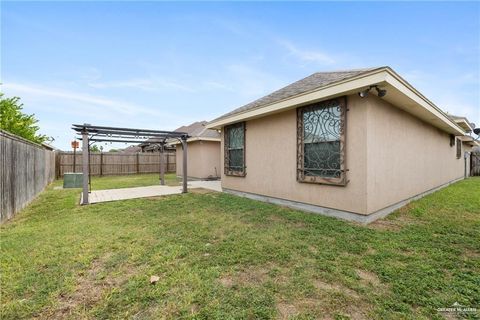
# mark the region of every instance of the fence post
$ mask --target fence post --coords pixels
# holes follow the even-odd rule
[[[170,155],[168,151],[166,154],[166,171],[168,174],[169,170],[169,157]]]
[[[76,173],[76,148],[74,148],[73,153],[73,173]]]
[[[100,176],[104,175],[103,174],[103,151],[101,151],[100,156]]]
[[[139,154],[137,151],[136,156],[136,172],[138,175],[139,171]]]
[[[164,172],[165,174],[164,159],[164,155],[165,157],[164,150],[164,146],[165,145],[161,144],[160,149],[160,173],[161,185],[165,185]]]
[[[58,179],[61,177],[60,164],[60,159],[61,161],[60,154],[60,153],[55,152],[55,178]]]

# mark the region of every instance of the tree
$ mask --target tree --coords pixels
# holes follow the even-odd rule
[[[99,152],[101,151],[99,147],[97,145],[93,145],[90,147],[90,151],[93,152]]]
[[[36,143],[42,143],[53,139],[38,133],[39,127],[36,125],[38,122],[34,114],[28,115],[22,112],[23,106],[19,97],[5,98],[3,93],[0,93],[0,129],[4,130],[19,136]]]

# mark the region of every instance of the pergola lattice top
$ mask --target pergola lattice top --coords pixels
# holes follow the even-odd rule
[[[148,144],[165,143],[167,139],[178,139],[185,140],[189,137],[187,133],[183,132],[169,131],[128,128],[117,127],[95,126],[87,124],[80,125],[78,124],[73,124],[72,129],[76,131],[79,135],[88,134],[89,136],[89,140],[93,142],[111,142]]]
[[[155,145],[159,147],[161,154],[161,161],[160,165],[161,175],[161,184],[165,185],[164,176],[163,155],[164,145],[171,139],[179,139],[182,144],[183,153],[182,174],[182,192],[187,193],[187,145],[188,133],[184,132],[168,131],[115,127],[99,126],[95,126],[88,124],[78,125],[80,124],[72,124],[72,129],[80,135],[83,144],[82,149],[82,163],[83,181],[82,204],[89,204],[89,198],[90,171],[89,167],[90,142],[106,142],[135,143],[155,147]]]

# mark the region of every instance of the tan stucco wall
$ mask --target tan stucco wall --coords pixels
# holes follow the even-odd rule
[[[368,104],[367,113],[367,212],[374,212],[391,205],[464,176],[464,161],[463,156],[464,148],[462,148],[462,157],[457,159],[455,146],[451,147],[449,135],[401,110],[379,98],[373,96],[366,100]]]
[[[208,141],[196,141],[188,143],[187,166],[187,176],[198,179],[203,179],[211,176],[214,177],[219,176],[221,172],[220,159],[220,142]],[[176,145],[176,172],[178,176],[182,176],[183,151],[181,145]]]
[[[362,214],[369,214],[464,176],[463,149],[461,159],[456,159],[456,148],[449,145],[449,135],[425,123],[376,97],[361,99],[356,94],[348,97],[346,157],[347,177],[349,182],[345,187],[302,183],[296,182],[296,110],[287,111],[246,122],[246,177],[225,176],[223,168],[223,152],[221,157],[222,179],[222,188],[294,201]]]
[[[223,155],[222,158],[222,187],[239,191],[259,194],[277,198],[301,202],[348,211],[365,214],[367,206],[366,199],[366,132],[364,124],[366,120],[366,103],[356,96],[351,96],[348,101],[349,106],[346,154],[346,162],[349,169],[348,176],[350,183],[345,187],[300,183],[296,181],[296,110],[292,110],[246,122],[246,177],[225,176],[223,168]]]

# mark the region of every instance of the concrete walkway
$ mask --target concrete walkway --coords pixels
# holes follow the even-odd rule
[[[153,186],[128,188],[100,190],[92,191],[89,195],[89,200],[90,204],[97,203],[120,200],[133,199],[138,198],[160,196],[176,194],[182,194],[182,186],[168,186],[157,185]],[[202,188],[220,192],[222,191],[221,185],[220,181],[188,181],[188,188]]]

